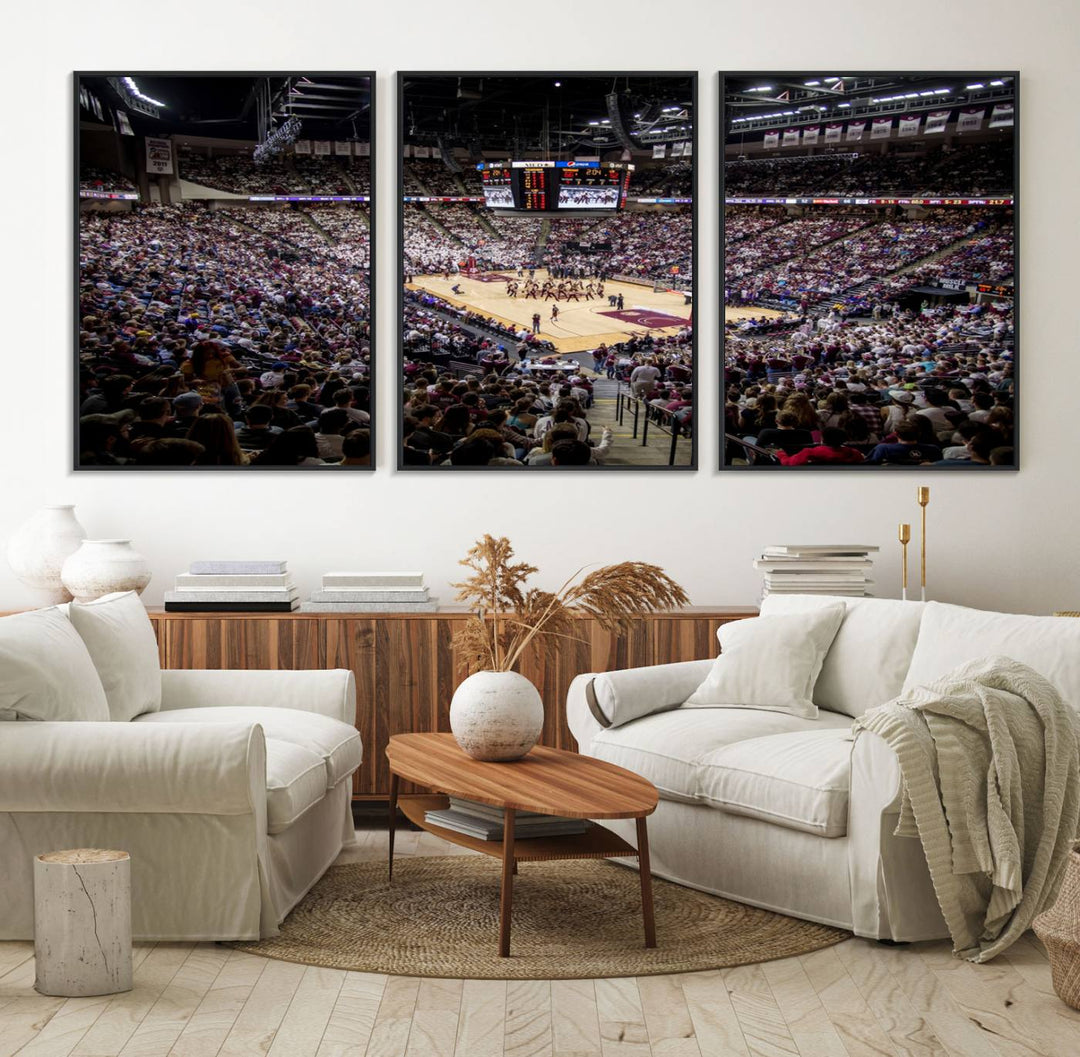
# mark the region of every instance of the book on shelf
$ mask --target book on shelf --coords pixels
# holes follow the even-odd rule
[[[201,601],[165,601],[164,608],[166,612],[242,613],[286,613],[299,609],[300,603],[295,599],[291,601],[273,602]]]
[[[431,599],[426,602],[409,603],[401,602],[328,602],[311,601],[303,602],[300,606],[301,612],[316,613],[396,613],[435,612],[438,605],[437,599]]]
[[[291,602],[299,599],[299,592],[296,586],[284,588],[266,588],[251,590],[242,590],[225,588],[194,590],[183,589],[165,592],[165,602],[247,602],[252,603]]]
[[[425,812],[425,821],[432,825],[483,840],[503,840],[504,820],[488,819],[474,814],[447,808]],[[545,817],[520,826],[515,820],[514,835],[515,840],[549,836],[568,836],[582,834],[589,828],[588,820],[578,819],[563,819],[555,817]]]
[[[766,547],[763,552],[764,556],[774,557],[779,556],[818,556],[823,555],[839,557],[852,556],[860,556],[879,551],[880,547],[876,545],[856,544],[806,544],[802,545],[774,545]]]
[[[323,574],[321,586],[325,589],[348,588],[406,588],[419,589],[423,587],[423,572],[357,572],[340,571]]]
[[[283,560],[203,560],[190,563],[189,572],[196,575],[263,575],[282,574],[286,572],[287,562]]]
[[[181,573],[175,577],[175,586],[176,590],[235,589],[251,590],[270,588],[291,588],[295,586],[290,573],[270,574],[203,574]]]
[[[313,591],[309,600],[313,602],[359,602],[382,603],[423,603],[429,601],[429,592],[426,587],[421,589],[407,588],[381,588],[377,589],[355,588],[325,588]]]

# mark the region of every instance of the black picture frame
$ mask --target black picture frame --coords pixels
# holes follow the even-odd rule
[[[700,341],[698,334],[697,308],[700,288],[698,246],[699,222],[698,196],[700,179],[699,152],[699,73],[695,70],[595,70],[503,71],[457,70],[398,71],[396,77],[397,99],[397,121],[394,145],[396,156],[394,192],[397,211],[397,304],[394,400],[397,405],[395,431],[395,468],[400,472],[442,473],[454,475],[471,472],[581,472],[585,473],[696,472],[699,467],[699,438],[703,403],[699,380]],[[405,308],[404,269],[405,236],[404,169],[403,149],[406,130],[406,85],[411,79],[462,78],[544,78],[558,80],[576,77],[599,78],[681,78],[689,82],[693,109],[692,145],[693,171],[691,177],[692,216],[691,257],[693,276],[691,294],[694,310],[692,344],[692,384],[694,391],[694,427],[691,437],[691,457],[689,463],[681,465],[661,465],[609,464],[561,467],[549,466],[514,467],[500,466],[447,466],[406,464],[403,460],[404,407],[401,398],[401,382],[404,365],[404,343],[402,329]]]
[[[1012,131],[1012,183],[1013,237],[1011,285],[1013,289],[1013,387],[1014,455],[1012,464],[1000,465],[961,463],[955,467],[926,465],[890,466],[869,464],[792,466],[761,464],[738,465],[727,462],[728,439],[725,430],[725,412],[728,389],[726,355],[726,239],[725,222],[727,201],[725,163],[728,134],[728,82],[749,79],[798,81],[821,78],[820,71],[763,69],[719,72],[719,132],[718,159],[720,186],[720,255],[717,298],[720,309],[718,354],[720,363],[717,413],[718,429],[718,468],[725,473],[837,473],[866,474],[878,469],[891,473],[962,472],[970,474],[1018,472],[1021,467],[1021,386],[1022,382],[1020,314],[1021,282],[1019,255],[1020,237],[1020,127],[1021,75],[1019,70],[872,70],[846,71],[842,68],[838,78],[918,78],[951,79],[985,83],[992,79],[1010,79],[1014,109]],[[964,106],[962,102],[937,104],[952,109]],[[898,117],[895,112],[881,116]],[[807,119],[825,122],[826,118]],[[787,124],[800,124],[797,119]]]
[[[196,70],[75,70],[72,74],[71,110],[72,124],[72,291],[70,302],[72,313],[72,426],[71,455],[73,472],[170,473],[176,472],[287,473],[353,472],[370,473],[377,469],[378,422],[376,392],[378,373],[377,336],[377,217],[378,195],[377,164],[377,75],[375,70],[305,70],[302,75],[313,78],[345,78],[368,81],[368,123],[370,180],[368,210],[369,234],[369,325],[371,356],[370,363],[370,456],[368,465],[279,466],[273,465],[222,466],[92,465],[80,463],[80,326],[79,303],[81,236],[80,227],[80,88],[84,78],[130,77],[135,79],[148,77],[273,79],[298,77],[301,70],[230,70],[218,71]]]

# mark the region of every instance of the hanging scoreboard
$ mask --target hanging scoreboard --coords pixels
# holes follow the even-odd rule
[[[616,212],[626,204],[633,165],[624,163],[602,163],[595,161],[576,161],[528,160],[482,164],[477,166],[482,178],[485,203],[489,208],[526,213],[577,210],[600,212]]]

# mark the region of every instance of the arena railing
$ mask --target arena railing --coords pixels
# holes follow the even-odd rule
[[[734,446],[742,450],[747,465],[780,465],[780,459],[775,453],[745,440],[735,434],[725,433],[725,449],[729,449]]]
[[[677,416],[677,413],[662,407],[656,407],[620,387],[617,397],[616,420],[619,425],[623,425],[627,415],[632,416],[631,436],[635,441],[641,433],[641,446],[647,446],[649,429],[652,421],[653,428],[670,435],[671,439],[668,455],[668,465],[675,465],[679,438],[690,438],[690,431]]]

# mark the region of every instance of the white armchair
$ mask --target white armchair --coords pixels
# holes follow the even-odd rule
[[[275,934],[280,921],[318,879],[352,837],[351,775],[361,763],[361,741],[354,727],[355,685],[350,671],[177,671],[160,672],[160,710],[144,712],[127,721],[0,722],[0,929],[0,940],[33,938],[32,858],[43,851],[88,846],[123,849],[131,855],[133,936],[143,940],[203,940],[248,939]]]

